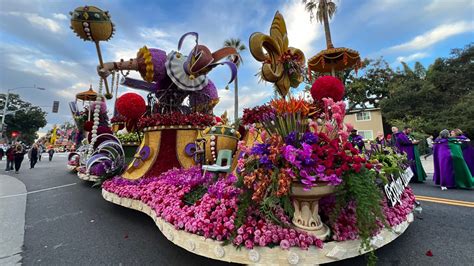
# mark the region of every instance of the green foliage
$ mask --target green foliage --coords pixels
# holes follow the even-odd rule
[[[419,63],[415,63],[414,72],[405,64],[402,70],[397,71],[389,85],[389,95],[380,102],[382,113],[389,123],[407,124],[413,127],[416,131],[437,136],[442,129],[449,129],[460,128],[470,136],[474,136],[474,93],[472,89],[474,85],[474,46],[470,44],[463,49],[453,49],[450,58],[438,58],[426,71]],[[419,147],[421,154],[426,150],[423,144]]]
[[[185,204],[190,206],[195,204],[196,202],[202,198],[207,191],[208,190],[207,186],[203,185],[200,185],[193,188],[193,189],[184,195],[183,200],[183,201]]]
[[[358,173],[353,172],[343,175],[343,183],[337,187],[336,196],[337,199],[335,211],[331,217],[333,221],[337,218],[342,208],[353,202],[356,204],[356,225],[361,243],[361,248],[366,251],[371,250],[370,239],[373,234],[377,232],[378,228],[378,222],[381,222],[388,227],[386,220],[383,214],[381,202],[383,196],[381,191],[377,186],[375,182],[376,174],[375,172],[364,169]],[[374,254],[373,254],[368,257],[368,264],[371,265],[375,264],[374,258],[376,258]]]
[[[7,109],[7,111],[15,112],[5,117],[5,122],[7,125],[6,136],[10,137],[12,132],[15,131],[21,132],[18,140],[23,142],[29,145],[31,145],[37,137],[36,131],[37,132],[39,128],[46,126],[46,113],[39,107],[35,106],[28,102],[23,101],[17,94],[10,94]],[[3,99],[0,103],[0,110],[3,110],[5,102],[6,94],[0,94],[0,99]]]
[[[119,140],[123,143],[137,142],[141,142],[141,140],[143,137],[143,133],[134,132],[132,133],[122,134],[118,134],[116,135]]]

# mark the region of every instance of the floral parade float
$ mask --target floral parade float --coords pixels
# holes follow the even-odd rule
[[[331,76],[320,77],[312,86],[313,101],[288,97],[289,87],[298,87],[304,77],[305,58],[302,51],[288,46],[288,37],[283,16],[277,12],[270,29],[270,35],[255,33],[250,38],[250,50],[255,59],[262,62],[261,79],[273,83],[280,96],[265,105],[245,110],[242,120],[246,130],[239,131],[214,116],[212,111],[218,100],[217,89],[205,75],[220,63],[230,66],[233,80],[237,71],[232,62],[219,62],[236,51],[225,47],[213,53],[205,46],[198,43],[198,33],[186,33],[178,42],[178,51],[166,52],[162,50],[143,47],[133,60],[100,64],[99,75],[104,79],[115,71],[134,70],[140,73],[144,81],[124,77],[123,85],[149,92],[145,114],[135,116],[136,127],[143,131],[143,138],[133,159],[122,174],[102,183],[102,195],[107,201],[148,214],[168,240],[190,252],[218,260],[247,264],[319,264],[341,260],[369,252],[373,260],[373,250],[392,241],[404,232],[413,219],[414,195],[407,185],[412,175],[405,157],[395,153],[388,147],[375,146],[362,153],[347,140],[352,126],[342,124],[345,113],[344,87],[341,81]],[[230,150],[232,157],[226,163],[232,166],[231,173],[214,175],[202,171],[202,167],[219,163],[221,151]],[[196,43],[187,57],[180,52],[184,39],[193,36]],[[128,124],[130,114],[119,122]]]

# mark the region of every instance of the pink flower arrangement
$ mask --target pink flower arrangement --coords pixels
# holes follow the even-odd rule
[[[192,206],[184,204],[183,198],[193,187],[207,183],[210,179],[209,174],[203,178],[199,168],[195,167],[187,170],[181,169],[173,169],[157,177],[132,181],[118,177],[105,181],[102,186],[106,191],[112,192],[121,197],[139,200],[151,207],[155,212],[157,216],[174,225],[176,229],[182,230],[220,241],[229,239],[232,234],[236,233],[233,243],[238,246],[242,245],[250,249],[257,246],[279,245],[283,248],[298,247],[305,249],[312,245],[322,247],[322,241],[307,233],[288,228],[290,224],[289,219],[280,208],[276,214],[284,226],[274,224],[266,219],[257,211],[252,211],[248,216],[244,225],[237,229],[234,224],[236,215],[239,190],[234,186],[235,176],[231,175],[225,180],[221,180],[209,186],[208,192]]]
[[[353,240],[358,238],[358,233],[356,225],[357,221],[356,216],[356,205],[352,202],[342,209],[339,215],[334,223],[329,223],[333,233],[333,240],[340,241]],[[407,218],[408,214],[412,212],[415,204],[415,197],[411,188],[407,187],[401,197],[402,203],[393,207],[389,206],[385,197],[381,204],[383,208],[383,212],[387,222],[392,227],[404,222]],[[328,216],[334,211],[334,199],[332,196],[320,201],[321,212]],[[381,230],[383,225],[380,221],[378,225]]]

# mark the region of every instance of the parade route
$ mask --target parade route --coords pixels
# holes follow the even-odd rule
[[[1,191],[0,202],[2,213],[2,226],[6,225],[4,212],[15,213],[15,217],[7,215],[16,223],[7,223],[15,226],[2,231],[11,233],[11,239],[8,245],[0,245],[2,264],[10,264],[20,260],[24,265],[49,265],[66,264],[70,265],[125,264],[198,265],[225,265],[225,263],[204,258],[188,252],[172,244],[158,230],[151,219],[144,214],[106,202],[102,197],[99,189],[90,187],[91,183],[80,181],[75,174],[65,172],[66,157],[55,157],[52,162],[41,161],[34,170],[22,169],[18,175],[9,172],[7,176],[3,175],[0,182]],[[421,214],[415,214],[415,222],[395,241],[376,251],[380,265],[466,265],[474,259],[472,253],[465,252],[464,248],[474,242],[474,238],[470,232],[472,225],[472,216],[470,212],[473,204],[472,191],[453,189],[442,191],[429,180],[424,184],[412,184],[413,189],[421,202],[423,209]],[[362,256],[328,265],[366,265]],[[6,183],[15,183],[20,189],[4,189]],[[21,209],[22,199],[26,204],[26,214]],[[433,251],[433,258],[424,254],[429,250]],[[22,182],[27,189],[21,191]],[[6,162],[2,161],[0,167],[4,167]],[[22,226],[21,218],[26,219]],[[123,253],[124,248],[129,252]]]

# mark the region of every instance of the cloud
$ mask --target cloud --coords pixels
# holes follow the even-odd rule
[[[311,24],[309,13],[305,11],[305,8],[301,1],[297,0],[291,2],[284,5],[281,12],[285,18],[290,46],[301,49],[307,56],[311,52],[315,52],[313,48],[313,44],[317,39],[321,37],[321,32],[322,28],[320,24],[319,24],[314,21]]]
[[[455,35],[461,34],[467,32],[474,31],[474,22],[464,21],[459,21],[459,22],[441,25],[427,32],[417,36],[411,40],[407,42],[397,45],[388,48],[389,51],[402,51],[419,50],[427,48],[437,43]]]
[[[68,20],[68,17],[65,15],[61,13],[54,13],[53,16],[55,19],[62,20]]]
[[[35,13],[28,13],[12,11],[13,12],[8,12],[6,13],[7,15],[20,17],[26,18],[27,21],[35,27],[48,30],[54,33],[58,33],[62,31],[62,28],[58,22],[52,19],[43,17]],[[61,15],[65,16],[62,14],[54,14],[57,15]]]
[[[428,53],[420,52],[405,56],[401,56],[397,57],[396,61],[399,62],[406,62],[406,63],[420,59],[428,57],[429,55]]]
[[[255,106],[260,105],[269,100],[273,96],[273,91],[269,89],[261,88],[261,90],[257,91],[246,86],[242,86],[244,87],[239,88],[239,116],[242,116],[243,110],[245,108],[250,108]],[[232,121],[234,120],[234,93],[233,86],[229,86],[230,88],[229,90],[221,89],[218,90],[218,94],[220,98],[219,103],[214,110],[215,115],[220,115],[226,111],[227,111],[229,119]]]

